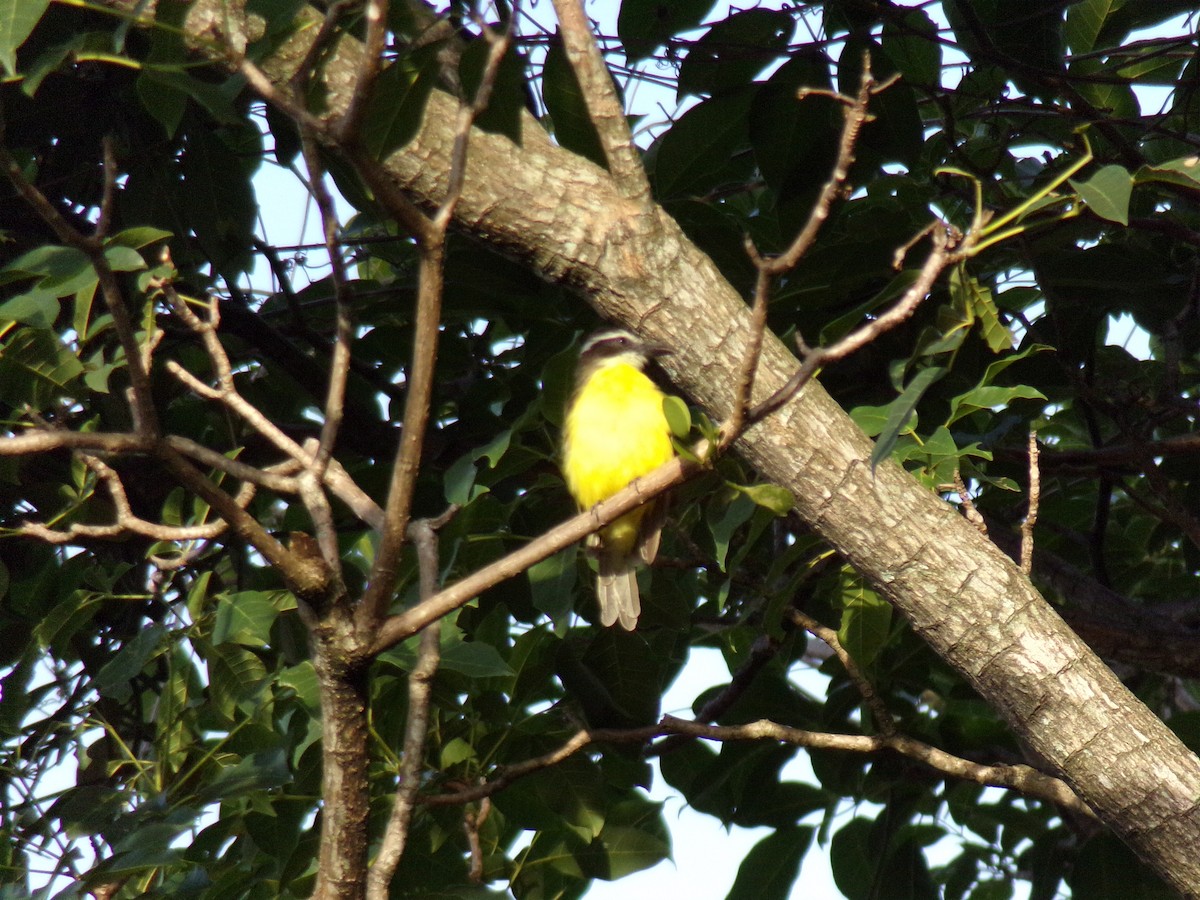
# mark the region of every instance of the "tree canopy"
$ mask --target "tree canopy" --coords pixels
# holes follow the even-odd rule
[[[1200,4],[1163,0],[824,2],[731,8],[705,0],[622,0],[611,34],[576,0],[541,8],[402,0],[312,4],[299,0],[13,0],[0,20],[0,622],[0,896],[127,897],[573,897],[670,856],[670,824],[644,788],[660,776],[695,809],[728,824],[772,829],[742,862],[730,898],[788,897],[805,854],[824,845],[846,898],[1200,897],[1200,336]],[[680,459],[579,516],[558,471],[558,440],[580,338],[605,321],[632,328],[675,351],[661,362]],[[585,535],[665,489],[672,507],[657,563],[641,574],[643,612],[636,632],[599,627]],[[695,698],[691,719],[663,715],[661,696],[698,649],[720,651],[729,682]],[[293,173],[325,240],[290,244],[259,175],[270,166]],[[813,666],[831,678],[824,697],[805,693],[794,674]],[[809,753],[816,782],[790,781],[783,768]],[[675,107],[646,108],[637,95],[652,85]],[[948,835],[957,842],[948,862],[924,854]]]

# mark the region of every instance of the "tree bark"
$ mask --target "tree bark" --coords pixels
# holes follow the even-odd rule
[[[1158,718],[1140,703],[1055,613],[1009,559],[942,501],[889,461],[870,468],[871,443],[815,381],[797,398],[740,438],[735,449],[763,476],[792,490],[797,512],[904,614],[920,635],[934,647],[1150,866],[1185,895],[1200,897],[1200,763]],[[663,210],[621,198],[605,170],[553,145],[536,121],[525,116],[520,143],[476,129],[472,134],[466,182],[456,213],[456,227],[502,252],[520,259],[547,279],[571,285],[607,318],[632,325],[648,338],[669,343],[676,351],[666,362],[675,384],[717,420],[727,418],[749,329],[748,307],[707,256],[693,245]],[[384,163],[398,186],[415,203],[433,209],[446,190],[455,101],[435,91],[418,136]],[[362,50],[352,38],[343,37],[322,68],[331,117],[344,108]],[[760,401],[783,385],[799,363],[773,335],[766,335],[753,398]],[[307,29],[260,64],[276,85],[284,85],[316,29]],[[227,5],[217,0],[196,0],[188,15],[187,32],[210,41]],[[108,0],[108,4],[129,9],[134,0]]]

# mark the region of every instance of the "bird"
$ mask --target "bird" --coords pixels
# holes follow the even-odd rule
[[[581,510],[589,509],[675,456],[663,403],[665,395],[644,372],[650,361],[671,352],[668,348],[649,343],[623,329],[604,329],[590,335],[582,345],[575,373],[573,390],[567,405],[562,438],[562,471],[567,488]],[[629,632],[635,629],[640,613],[640,598],[636,575],[636,564],[654,562],[666,513],[665,497],[637,508],[615,520],[589,539],[598,550],[597,594],[601,625],[610,626],[617,622]]]

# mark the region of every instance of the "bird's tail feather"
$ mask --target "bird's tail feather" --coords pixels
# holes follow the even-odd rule
[[[640,613],[640,599],[635,568],[626,560],[611,560],[602,555],[600,561],[597,589],[601,623],[605,626],[610,626],[619,621],[623,628],[630,631],[635,630]]]

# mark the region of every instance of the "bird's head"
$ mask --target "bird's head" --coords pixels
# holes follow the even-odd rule
[[[581,348],[577,372],[581,374],[593,372],[612,365],[624,364],[643,370],[651,360],[671,353],[670,348],[647,342],[631,332],[621,329],[603,329],[592,334],[585,340]]]

